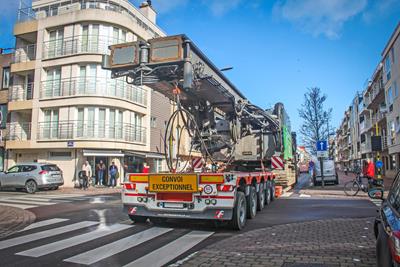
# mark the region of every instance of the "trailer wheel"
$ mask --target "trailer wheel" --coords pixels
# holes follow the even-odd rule
[[[247,219],[247,207],[245,194],[242,192],[238,191],[237,194],[235,206],[233,212],[232,220],[229,222],[230,226],[233,230],[239,230],[239,231],[243,229],[246,223]]]
[[[265,196],[265,205],[269,205],[271,201],[271,183],[272,182],[268,181],[266,183],[267,187],[266,185]]]
[[[257,194],[257,211],[262,211],[265,206],[265,183],[260,183],[259,190],[259,192]]]
[[[271,181],[271,201],[274,201],[275,199],[275,181]]]
[[[133,222],[138,223],[145,223],[147,221],[147,217],[140,216],[134,215],[129,215],[129,217]]]
[[[247,202],[247,217],[248,219],[252,219],[255,218],[257,211],[257,195],[256,190],[254,186],[250,186],[249,194],[246,198]]]

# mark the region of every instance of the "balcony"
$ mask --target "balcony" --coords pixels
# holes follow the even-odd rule
[[[372,151],[371,144],[366,142],[363,143],[362,142],[360,148],[361,154],[371,153]]]
[[[12,85],[9,89],[9,100],[10,102],[19,101],[31,100],[33,96],[34,83],[33,82],[31,83],[15,85]]]
[[[371,120],[369,119],[364,119],[364,121],[360,123],[360,133],[362,133],[370,129],[372,125],[371,122]]]
[[[145,89],[132,85],[128,84],[123,80],[119,80],[95,77],[91,77],[83,78],[78,77],[74,78],[71,78],[59,80],[42,81],[41,86],[40,99],[53,99],[59,97],[86,96],[98,96],[113,97],[139,104],[145,106],[147,105],[147,92]]]
[[[146,143],[146,128],[135,125],[134,124],[122,123],[109,124],[104,121],[61,121],[57,122],[40,122],[38,125],[37,139],[41,141],[75,140],[101,140],[120,141],[132,143]]]
[[[377,123],[381,122],[382,120],[386,118],[386,113],[379,112],[375,114],[372,117],[372,126],[373,126]]]
[[[11,141],[19,141],[30,140],[31,138],[31,123],[29,122],[11,122],[13,123],[8,123],[7,126],[6,140]]]
[[[14,53],[13,59],[13,63],[17,63],[26,62],[32,61],[36,59],[36,44],[31,44],[26,46],[18,48],[16,50]]]

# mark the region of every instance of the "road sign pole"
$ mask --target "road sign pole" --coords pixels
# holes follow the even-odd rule
[[[325,185],[324,182],[324,174],[323,163],[323,159],[322,157],[318,158],[320,159],[320,163],[321,175],[321,183],[323,189]]]

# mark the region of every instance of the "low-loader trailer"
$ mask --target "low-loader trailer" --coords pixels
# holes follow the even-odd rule
[[[186,35],[179,35],[110,46],[110,55],[103,57],[103,68],[111,70],[113,78],[125,77],[127,83],[139,86],[146,86],[165,95],[175,104],[175,109],[167,125],[164,140],[165,157],[170,173],[127,173],[123,184],[122,201],[126,212],[133,221],[158,220],[167,218],[200,219],[227,221],[233,229],[240,230],[245,226],[247,219],[251,219],[275,198],[276,177],[285,185],[292,185],[296,178],[295,136],[290,129],[290,122],[283,105],[279,103],[270,109],[265,110],[251,103],[201,51]],[[176,149],[172,149],[174,141],[179,146],[179,139],[184,133],[191,138],[191,150],[202,155],[204,163],[212,164],[212,171],[206,170],[197,173],[179,168]],[[244,52],[251,54],[251,50],[244,48]]]

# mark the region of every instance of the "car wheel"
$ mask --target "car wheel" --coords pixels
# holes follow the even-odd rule
[[[264,183],[260,183],[259,188],[259,192],[257,194],[257,209],[258,211],[262,211],[265,206],[265,183],[263,182]]]
[[[376,244],[377,265],[377,266],[384,267],[392,267],[392,259],[388,245],[388,238],[382,226],[382,224],[379,224],[378,229],[378,236]]]
[[[58,190],[59,186],[55,186],[55,187],[50,188],[53,190]]]
[[[242,192],[238,191],[236,197],[236,201],[235,206],[233,212],[232,220],[229,222],[230,226],[233,230],[238,230],[238,231],[242,230],[245,226],[247,219],[247,206],[245,194]]]
[[[336,178],[335,183],[337,186],[339,183],[339,181],[338,174],[336,174]]]
[[[256,190],[254,186],[250,186],[249,194],[247,197],[247,217],[248,219],[252,219],[255,218],[257,211],[257,195]]]
[[[275,181],[271,181],[271,201],[274,201],[276,197],[275,194]]]
[[[269,205],[271,201],[271,185],[270,181],[268,181],[266,182],[265,197],[265,205]]]
[[[148,218],[143,216],[131,215],[129,215],[129,217],[133,222],[138,223],[143,223],[147,222],[147,220]]]
[[[37,185],[35,181],[33,180],[28,180],[25,185],[25,188],[26,192],[30,194],[34,194],[37,190]]]

